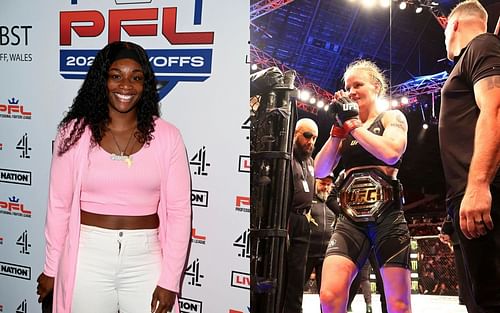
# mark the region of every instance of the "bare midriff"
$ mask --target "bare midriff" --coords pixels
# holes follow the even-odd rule
[[[159,224],[159,218],[157,214],[153,214],[144,216],[130,216],[108,215],[97,214],[88,212],[81,210],[81,224],[109,229],[153,229],[158,228]]]

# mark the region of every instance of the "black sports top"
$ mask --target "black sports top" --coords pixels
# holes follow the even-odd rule
[[[356,167],[363,166],[379,166],[377,165],[387,166],[399,169],[401,162],[401,157],[395,165],[390,165],[379,159],[374,156],[362,147],[354,137],[350,133],[343,142],[340,151],[342,158],[342,162],[346,170]],[[381,121],[382,117],[384,116],[385,112],[381,112],[376,118],[373,122],[368,128],[368,132],[369,131],[377,135],[382,135],[385,129]]]

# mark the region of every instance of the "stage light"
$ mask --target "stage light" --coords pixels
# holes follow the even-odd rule
[[[404,105],[407,105],[409,103],[409,99],[405,96],[404,95],[401,99],[401,103]]]
[[[255,71],[256,70],[258,69],[258,65],[256,64],[252,64],[251,66],[251,70]]]
[[[380,112],[387,111],[389,108],[389,101],[386,99],[378,99],[376,103],[377,110]]]
[[[422,128],[426,130],[427,128],[428,130],[429,125],[426,123],[425,122],[422,126]]]
[[[399,7],[401,10],[405,10],[407,6],[407,3],[404,1],[400,3]]]
[[[432,1],[431,4],[433,6],[438,6],[439,4],[439,3]]]
[[[423,8],[419,6],[418,6],[415,11],[416,14],[420,14],[423,10]]]
[[[322,108],[326,111],[328,111],[328,110],[330,106],[331,105],[326,105]]]
[[[317,107],[320,108],[322,108],[324,105],[324,101],[320,100],[317,102]]]
[[[308,101],[310,99],[311,95],[309,91],[307,90],[301,90],[299,95],[299,99],[302,101]]]
[[[382,8],[383,7],[386,8],[390,6],[391,0],[380,0],[380,4]]]
[[[374,6],[375,4],[375,0],[362,0],[362,5],[365,7],[369,8]]]
[[[317,101],[315,97],[311,97],[313,98],[309,98],[311,99],[309,100],[310,104],[314,105],[316,102]]]
[[[397,100],[393,99],[391,102],[391,107],[393,108],[397,108],[399,106],[399,102]]]

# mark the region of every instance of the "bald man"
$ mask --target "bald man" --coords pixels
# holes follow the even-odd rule
[[[289,244],[287,252],[287,281],[286,285],[284,309],[283,313],[302,313],[302,308],[303,289],[305,282],[305,270],[310,237],[310,228],[308,219],[306,216],[310,211],[314,194],[314,172],[312,154],[316,140],[318,136],[318,125],[311,119],[306,118],[298,120],[296,126],[293,143],[293,155],[291,163],[292,167],[293,194],[288,222],[288,232]]]
[[[478,1],[465,1],[458,4],[450,13],[445,31],[445,42],[448,58],[454,61],[455,65],[442,89],[439,125],[440,148],[447,189],[446,199],[448,214],[453,217],[455,229],[458,233],[465,265],[471,281],[473,296],[482,313],[500,313],[500,131],[500,39],[496,36],[486,32],[488,15],[486,11]]]

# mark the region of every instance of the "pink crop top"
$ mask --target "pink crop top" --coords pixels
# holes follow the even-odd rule
[[[89,150],[89,165],[86,176],[82,178],[81,199],[81,210],[98,214],[128,216],[143,216],[157,213],[160,194],[160,178],[154,153],[148,146],[144,146],[136,153],[131,156],[132,162],[130,168],[124,160],[111,160],[111,154],[99,146],[97,146]]]

